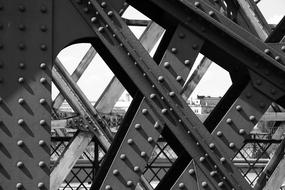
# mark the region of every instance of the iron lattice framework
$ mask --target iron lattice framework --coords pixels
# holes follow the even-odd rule
[[[56,1],[42,0],[15,0],[0,2],[0,189],[81,189],[101,189],[110,190],[137,189],[222,189],[246,190],[281,187],[283,174],[275,175],[274,170],[284,166],[284,140],[272,138],[280,125],[280,121],[274,122],[268,135],[250,133],[271,105],[275,111],[280,112],[285,105],[285,45],[283,41],[285,22],[285,18],[273,29],[268,25],[254,2],[250,0],[241,1],[217,0],[127,0],[60,0]],[[229,72],[233,84],[215,108],[203,122],[195,115],[186,102],[204,73],[211,64],[211,60]],[[93,106],[76,83],[98,51],[115,76],[97,102]],[[86,41],[92,45],[72,75],[68,73],[56,55],[66,46]],[[116,115],[109,114],[125,88],[134,99],[127,112]],[[121,16],[130,4],[153,21],[140,21],[124,19]],[[146,30],[138,40],[127,25],[146,26]],[[51,80],[62,93],[52,103],[51,98]],[[188,78],[190,71],[199,53],[205,56],[193,74]],[[65,98],[74,111],[70,113],[58,111]],[[162,38],[153,58],[149,53],[162,34]],[[270,147],[273,143],[279,145],[273,156]]]

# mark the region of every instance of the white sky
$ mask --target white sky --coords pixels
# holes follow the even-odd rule
[[[98,98],[111,79],[113,75],[112,73],[100,57],[96,55],[95,59],[91,63],[81,78],[78,83],[81,89],[86,95],[89,100],[94,101]],[[231,84],[231,82],[228,73],[218,66],[213,63],[195,90],[193,96],[199,95],[214,96],[221,96],[224,94]],[[58,56],[69,72],[72,73],[90,46],[89,44],[76,44],[68,47],[61,51]],[[282,18],[285,14],[285,0],[263,0],[258,4],[264,16],[270,24],[277,24]],[[139,19],[147,19],[143,15],[138,13],[133,9],[128,9],[124,15],[124,17],[128,18]],[[134,33],[138,38],[144,29],[144,27],[132,27]],[[52,98],[56,97],[58,91],[53,85],[52,92]]]

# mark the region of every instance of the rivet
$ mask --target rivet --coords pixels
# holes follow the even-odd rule
[[[221,157],[220,160],[223,164],[226,160],[224,157]]]
[[[39,189],[44,188],[44,183],[40,182],[38,184],[38,188],[41,188]]]
[[[170,67],[170,63],[168,62],[164,62],[164,66],[165,68],[169,68]]]
[[[282,46],[281,49],[284,53],[285,51],[285,46]]]
[[[156,95],[154,94],[150,94],[150,98],[153,99],[154,99]]]
[[[17,145],[20,147],[24,145],[24,144],[23,140],[19,140],[18,142],[17,140]]]
[[[175,96],[175,94],[172,90],[170,93],[169,91],[169,96],[171,97]]]
[[[136,172],[139,172],[140,170],[139,166],[135,166],[133,170]]]
[[[275,95],[277,91],[275,90],[277,89],[271,89],[271,91],[270,91],[272,95]]]
[[[199,160],[200,162],[204,162],[205,161],[205,157],[200,157]]]
[[[231,118],[227,118],[226,121],[227,124],[231,124],[232,123],[232,119]]]
[[[209,145],[210,149],[214,149],[215,148],[215,144],[214,143],[210,143]]]
[[[200,5],[200,3],[196,1],[195,4],[194,2],[195,7],[199,7]]]
[[[223,182],[219,182],[218,185],[220,187],[221,187],[225,184]]]
[[[189,65],[190,64],[190,60],[186,59],[184,62],[185,65]]]
[[[127,186],[130,187],[134,184],[133,183],[132,181],[127,181]]]
[[[1,22],[0,24],[0,30],[4,29],[3,28],[3,24]]]
[[[47,80],[45,79],[47,78],[40,78],[40,83],[44,84],[44,82],[45,84]]]
[[[3,83],[4,80],[1,76],[0,79],[0,84]]]
[[[40,120],[40,125],[42,126],[46,125],[46,121],[44,120]]]
[[[224,134],[220,131],[218,131],[217,134],[218,137],[220,137]]]
[[[109,15],[107,16],[112,16],[113,14],[112,10],[111,12],[110,10],[107,14]]]
[[[237,111],[241,111],[242,107],[239,105],[237,105],[236,108]]]
[[[42,51],[46,51],[47,49],[47,45],[46,44],[42,44],[41,43],[40,48]]]
[[[42,25],[41,24],[40,29],[42,32],[46,32],[47,30],[47,26],[46,25]]]
[[[24,31],[26,28],[24,24],[19,24],[18,28],[19,28],[20,31]]]
[[[4,64],[4,62],[2,61],[0,61],[0,68],[3,68]]]
[[[25,44],[23,43],[19,43],[18,47],[19,47],[20,50],[24,50],[25,48]]]
[[[142,109],[142,114],[145,115],[149,112],[148,111],[147,109]]]
[[[0,42],[0,49],[3,49],[4,46],[3,43]]]
[[[82,2],[82,0],[76,0],[77,5],[78,4],[81,4]]]
[[[128,139],[127,142],[130,146],[133,142],[133,140],[132,139]]]
[[[105,190],[111,190],[112,189],[110,185],[106,185],[105,188]]]
[[[16,164],[18,168],[22,168],[24,166],[23,162],[19,161],[20,162],[16,162],[18,163]]]
[[[145,157],[146,156],[146,152],[142,151],[144,152],[141,152],[140,156],[141,154],[141,157]]]
[[[235,146],[235,145],[232,141],[229,145],[229,146],[232,150]]]
[[[177,52],[177,49],[175,48],[171,48],[171,52],[174,54],[178,53]]]
[[[187,172],[191,175],[193,175],[195,172],[195,170],[193,169],[191,169]]]
[[[38,165],[40,165],[38,166],[42,168],[46,166],[45,165],[44,161],[40,161]]]
[[[86,7],[82,10],[86,13],[90,12],[88,11],[90,10]]]
[[[270,54],[270,50],[269,49],[265,49],[264,52],[265,53],[269,55]]]
[[[209,11],[208,15],[209,13],[209,16],[213,17],[215,13],[213,12],[215,11]]]
[[[41,69],[45,69],[46,67],[46,63],[41,63],[40,66]]]
[[[262,102],[258,105],[262,108],[265,108],[265,103]]]
[[[41,98],[39,102],[41,103],[39,104],[43,104],[42,105],[46,103],[46,100],[42,98],[42,100]]]
[[[257,81],[256,79],[256,84],[259,85],[263,84],[262,83],[262,80],[258,79]]]
[[[161,110],[162,115],[163,114],[166,114],[167,110],[167,108],[166,110],[165,108]]]
[[[23,184],[21,183],[17,183],[16,186],[17,189],[22,189],[23,188]]]
[[[113,171],[113,175],[118,175],[119,173],[120,172],[116,169],[114,170]]]
[[[18,8],[20,12],[25,12],[25,10],[26,10],[24,5],[20,5]]]
[[[195,145],[200,146],[200,143],[198,142],[195,143],[197,144]],[[189,132],[191,131],[187,131]],[[188,134],[189,134],[190,133],[188,133]]]
[[[246,96],[248,99],[251,98],[252,94],[251,96],[251,93],[246,93]]]
[[[23,98],[19,98],[18,101],[18,103],[22,105],[24,103],[24,99]]]
[[[121,154],[120,157],[121,160],[125,160],[126,156],[125,154]]]
[[[101,7],[105,8],[106,6],[106,2],[102,2],[101,5]]]
[[[239,132],[240,135],[244,135],[245,134],[245,130],[244,129],[240,129]]]
[[[135,129],[137,129],[137,130],[141,128],[141,125],[139,124],[135,124]]]
[[[148,137],[147,141],[150,143],[154,142],[153,141],[153,138],[152,137]]]
[[[218,173],[215,171],[211,171],[210,174],[212,177],[216,175]]]
[[[41,6],[40,10],[42,13],[46,13],[47,11],[47,10],[46,6]]]
[[[41,146],[42,146],[46,143],[45,142],[44,140],[40,140],[38,144]]]
[[[177,76],[176,78],[176,82],[177,80],[178,82],[182,80],[182,77],[181,76]]]
[[[25,64],[22,62],[19,63],[19,68],[22,69],[26,68],[25,67]]]
[[[104,31],[104,27],[100,27],[99,26],[98,31],[102,33]]]
[[[183,183],[179,183],[179,189],[183,189],[185,186],[185,184]]]
[[[192,47],[194,50],[197,50],[199,46],[197,44],[193,44]]]
[[[18,125],[23,125],[24,124],[24,120],[23,119],[19,119],[18,121]]]
[[[91,20],[92,23],[94,23],[98,20],[97,19],[96,17],[92,17]]]
[[[3,100],[0,96],[0,104],[4,103],[3,102]]]
[[[275,56],[275,60],[279,62],[281,61],[281,60],[280,56]]]
[[[179,38],[183,39],[184,37],[185,39],[185,34],[181,32],[180,34],[179,32]]]
[[[255,121],[255,116],[251,115],[249,118],[250,121]]]
[[[207,187],[208,183],[207,185],[207,182],[204,181],[201,183],[202,187]]]
[[[158,79],[159,82],[163,82],[164,81],[164,77],[163,76],[159,76]]]

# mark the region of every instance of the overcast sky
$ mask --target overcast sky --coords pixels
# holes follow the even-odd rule
[[[89,100],[93,101],[97,99],[103,91],[111,79],[113,75],[112,73],[99,56],[96,56],[87,69],[78,83],[80,87],[87,96]],[[194,98],[196,95],[217,96],[222,96],[226,91],[230,87],[231,83],[228,73],[218,66],[213,63],[193,93]],[[90,46],[89,44],[76,44],[78,45],[73,45],[62,50],[58,56],[69,72],[72,73]],[[285,0],[260,0],[262,1],[258,4],[264,16],[270,24],[277,24],[285,14]],[[146,17],[133,9],[128,9],[124,16],[124,17],[138,19],[146,19]],[[144,29],[143,27],[132,27],[134,34],[138,37],[140,36]],[[58,92],[58,91],[53,85],[52,92],[53,99]]]

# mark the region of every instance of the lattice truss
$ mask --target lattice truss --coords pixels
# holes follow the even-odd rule
[[[237,190],[262,189],[275,190],[280,189],[285,178],[284,142],[285,72],[285,49],[284,38],[285,18],[272,28],[266,21],[256,5],[260,1],[244,0],[127,0],[59,0],[55,1],[43,0],[18,0],[8,1],[0,0],[0,190],[19,189],[31,190],[36,189],[88,189],[121,190],[128,189],[167,190],[233,189]],[[232,84],[220,101],[206,119],[198,118],[188,105],[187,100],[213,61],[230,74]],[[92,104],[77,84],[78,81],[98,52],[115,76],[112,79],[96,103]],[[56,56],[66,46],[81,42],[93,44],[73,73],[69,74],[64,65]],[[133,99],[126,113],[114,113],[114,106],[124,91],[128,91]],[[122,16],[130,5],[151,19],[139,20],[127,19]],[[144,26],[145,30],[138,40],[128,26]],[[61,93],[51,101],[51,85],[52,81]],[[69,112],[59,109],[65,99],[74,111]],[[198,55],[203,56],[196,69],[190,73]],[[149,54],[157,43],[158,45],[153,56]]]

